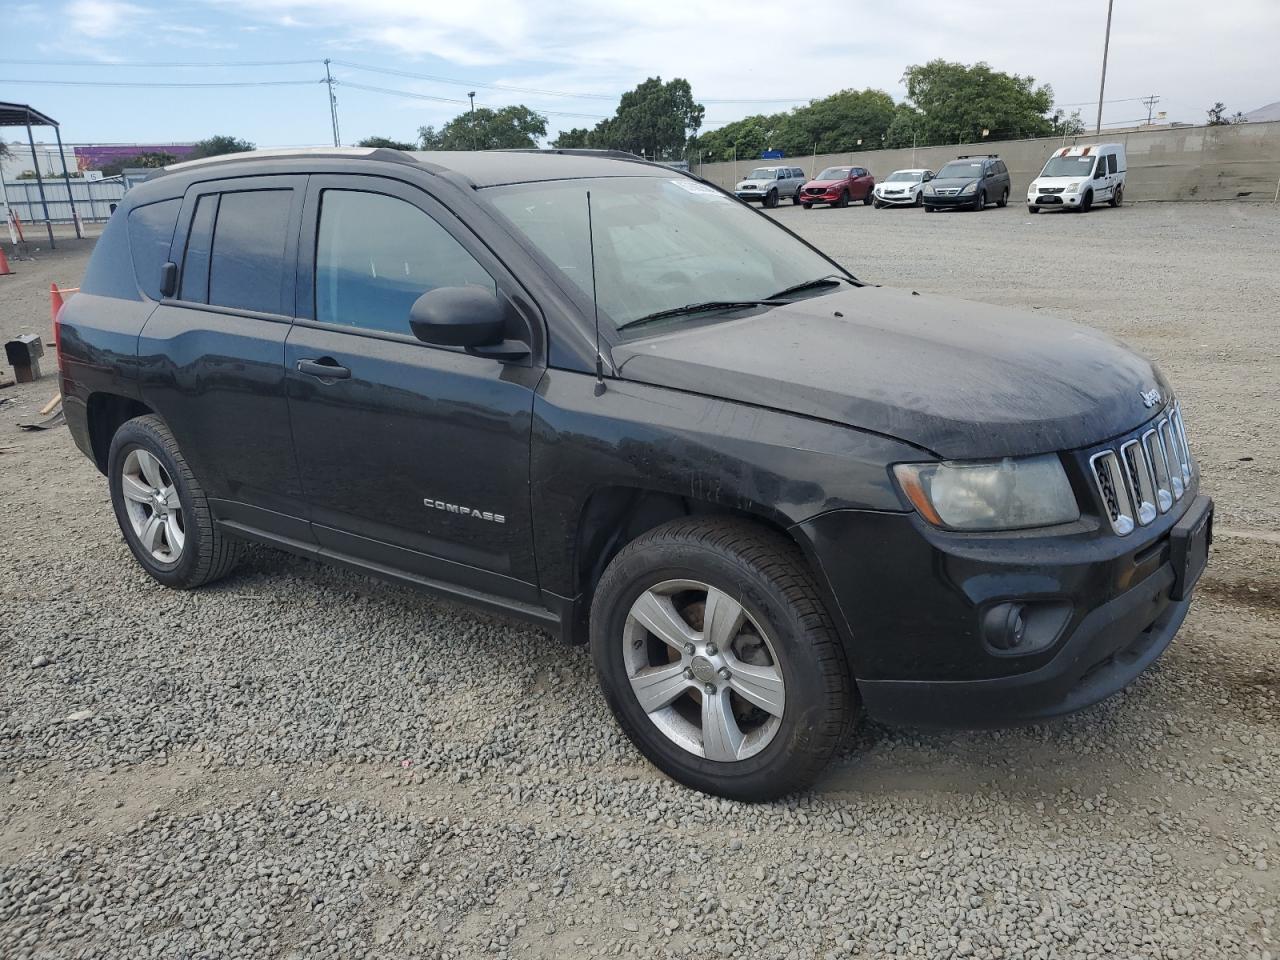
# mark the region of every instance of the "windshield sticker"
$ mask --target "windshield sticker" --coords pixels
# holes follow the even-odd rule
[[[725,201],[729,198],[712,187],[694,180],[681,178],[665,181],[674,185],[687,192],[699,195],[711,199]]]

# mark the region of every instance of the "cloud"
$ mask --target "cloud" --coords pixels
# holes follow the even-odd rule
[[[148,12],[145,8],[120,0],[73,0],[66,7],[66,22],[71,30],[86,36],[99,39],[120,35],[132,29],[134,22]]]

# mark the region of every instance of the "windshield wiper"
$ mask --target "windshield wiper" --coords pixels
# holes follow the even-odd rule
[[[761,306],[776,306],[781,304],[772,299],[731,301],[725,300],[717,300],[694,303],[659,311],[630,320],[618,325],[617,329],[621,330],[638,325],[662,319],[718,310],[746,308]]]
[[[774,300],[809,289],[824,286],[846,282],[846,278],[835,275],[828,275],[823,277],[807,281],[791,286],[771,295],[768,299]]]

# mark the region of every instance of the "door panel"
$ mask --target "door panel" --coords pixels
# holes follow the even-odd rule
[[[307,284],[308,315],[295,320],[284,351],[295,450],[316,538],[322,545],[376,563],[514,599],[537,599],[529,504],[529,448],[534,385],[541,371],[536,365],[509,365],[457,349],[424,344],[409,335],[408,310],[417,295],[438,286],[496,283],[504,291],[511,279],[447,212],[416,187],[380,178],[312,177],[304,213],[302,246],[309,252],[299,281]],[[326,377],[315,363],[345,367],[346,377]]]

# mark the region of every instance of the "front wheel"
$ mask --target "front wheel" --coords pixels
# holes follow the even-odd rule
[[[1092,191],[1088,191],[1084,195],[1078,208],[1079,212],[1086,213],[1090,211],[1093,203],[1093,195]]]
[[[778,207],[778,195],[776,190],[771,190],[766,196],[763,202],[763,206],[770,209]]]
[[[835,204],[836,207],[841,208],[846,208],[849,204],[849,194],[846,192],[842,192]]]
[[[158,416],[150,415],[127,421],[112,438],[108,456],[108,482],[114,512],[130,550],[147,573],[161,584],[178,589],[194,588],[225,576],[237,564],[242,544],[226,535],[215,525],[204,491],[190,470],[167,425]]]
[[[877,200],[873,202],[874,209],[881,209],[886,205]]]
[[[1116,187],[1109,202],[1113,208],[1121,206],[1123,202],[1123,185]]]
[[[973,205],[973,210],[978,211],[984,211],[986,204],[986,199],[985,192],[979,191],[975,198]]]
[[[767,801],[810,786],[825,769],[854,713],[854,694],[842,647],[805,562],[794,544],[780,534],[744,521],[722,518],[685,518],[662,525],[627,545],[607,567],[593,598],[590,625],[591,652],[603,694],[624,732],[653,764],[677,781],[701,791],[744,801]]]
[[[1031,214],[1039,214],[1040,210],[1037,206],[1032,205],[1028,205],[1028,212]]]
[[[812,209],[813,204],[810,202],[803,202],[802,205],[803,209],[807,210]]]
[[[871,191],[868,191],[864,197],[862,201],[864,205],[871,205],[873,201],[873,196]]]
[[[923,197],[922,193],[916,193],[914,201],[914,206],[919,207],[923,205]]]

